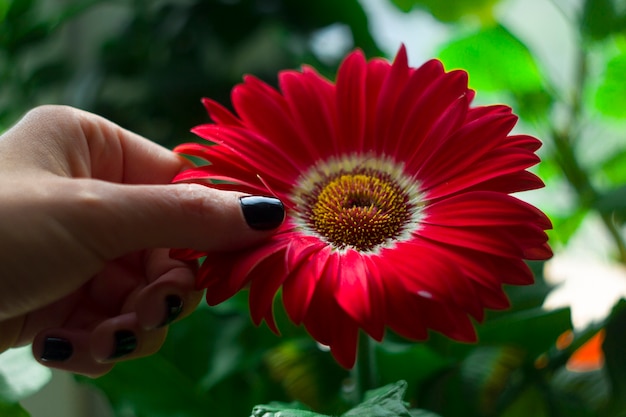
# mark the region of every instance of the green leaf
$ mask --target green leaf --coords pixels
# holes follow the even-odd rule
[[[273,380],[279,382],[290,398],[302,402],[319,411],[334,411],[337,400],[337,393],[341,391],[341,382],[348,376],[346,371],[335,365],[329,355],[318,348],[314,341],[308,337],[301,339],[288,339],[268,351],[264,356],[264,362]]]
[[[8,0],[9,7],[6,15],[7,19],[18,19],[32,10],[34,4],[34,0]]]
[[[91,379],[79,378],[84,382],[89,382],[103,390],[107,395],[114,409],[118,411],[133,412],[139,416],[166,417],[174,416],[179,417],[203,417],[211,414],[211,410],[215,409],[215,405],[210,397],[198,390],[195,384],[173,364],[160,354],[156,354],[146,358],[117,364],[115,368],[106,375],[97,379]]]
[[[258,405],[253,408],[252,413],[250,417],[328,417],[328,416],[310,411],[303,405],[299,403],[287,403],[273,402],[266,405]]]
[[[404,381],[399,381],[374,390],[366,392],[365,401],[342,415],[342,417],[356,417],[365,416],[388,417],[412,417],[403,398],[407,388],[407,383]]]
[[[446,1],[434,0],[392,0],[392,3],[399,9],[404,12],[408,12],[417,7],[424,9],[431,13],[435,18],[443,22],[455,22],[468,15],[475,15],[480,17],[484,20],[491,20],[493,7],[500,0],[450,0]]]
[[[439,415],[426,410],[418,409],[411,409],[410,408],[409,413],[411,417],[440,417]]]
[[[4,20],[11,6],[11,0],[0,0],[0,22],[4,22]]]
[[[552,347],[559,335],[572,327],[569,308],[547,311],[540,307],[534,309],[521,311],[492,320],[478,327],[479,338],[480,344],[509,345],[524,349],[532,360]]]
[[[606,66],[603,77],[595,95],[595,107],[603,114],[610,117],[622,119],[626,118],[626,83],[624,83],[624,76],[626,73],[626,53],[622,53],[609,60]]]
[[[526,352],[513,346],[479,346],[462,362],[460,370],[463,383],[468,399],[482,415],[495,415],[500,397],[510,383],[512,374],[518,371],[524,365]]]
[[[7,403],[15,403],[37,392],[47,384],[51,378],[51,371],[38,363],[32,356],[30,346],[12,349],[5,352],[0,355],[0,401]]]
[[[415,387],[423,383],[437,373],[442,371],[451,366],[452,360],[443,356],[427,345],[422,343],[406,342],[402,343],[393,341],[391,337],[387,337],[376,349],[376,362],[378,366],[379,377],[381,381],[396,381],[402,379],[407,381],[410,387]]]
[[[518,94],[529,93],[536,93],[543,90],[543,81],[538,67],[532,55],[526,46],[514,35],[504,27],[500,25],[496,25],[454,40],[443,46],[438,55],[448,69],[459,68],[465,69],[469,74],[469,83],[474,89],[485,91],[510,91]]]
[[[626,30],[626,14],[623,12],[619,13],[620,6],[617,2],[620,0],[585,0],[581,22],[581,31],[591,39],[601,40],[616,32]]]
[[[0,416],[5,417],[30,417],[30,415],[20,404],[16,403],[5,403],[0,400]]]
[[[623,185],[607,192],[601,195],[594,204],[596,209],[602,213],[607,214],[616,214],[622,218],[626,217],[626,185]]]
[[[561,415],[590,417],[599,415],[601,410],[605,409],[609,400],[610,390],[610,385],[607,374],[604,370],[598,370],[586,372],[576,372],[570,371],[565,368],[562,368],[555,373],[551,381],[551,386],[558,400],[559,408],[567,412]]]
[[[503,417],[551,417],[547,407],[544,395],[535,384],[527,389],[512,403],[510,407],[505,410],[500,416]]]
[[[626,300],[620,300],[613,309],[608,319],[606,326],[606,336],[603,345],[603,349],[605,356],[605,369],[607,370],[611,384],[612,396],[612,406],[614,410],[622,410],[626,409],[626,357],[625,353],[626,341]]]
[[[602,163],[602,173],[611,184],[626,184],[626,150],[620,150],[613,154]]]

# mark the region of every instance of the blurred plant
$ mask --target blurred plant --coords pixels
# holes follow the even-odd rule
[[[490,313],[478,328],[479,344],[458,344],[434,333],[426,343],[412,344],[390,335],[385,342],[371,347],[372,385],[388,387],[363,398],[355,392],[355,377],[341,368],[300,328],[292,326],[277,302],[275,311],[282,338],[251,324],[245,293],[214,308],[202,307],[189,318],[173,326],[164,349],[152,357],[120,364],[104,378],[79,380],[101,389],[119,416],[281,415],[300,408],[300,416],[354,414],[353,406],[364,416],[389,406],[393,415],[469,417],[615,417],[626,416],[626,302],[618,302],[604,321],[574,331],[569,308],[547,311],[541,307],[551,289],[544,279],[542,263],[531,263],[536,283],[529,287],[506,289],[513,306],[506,312]],[[309,63],[332,75],[344,51],[322,56],[311,42],[320,31],[340,28],[352,37],[346,45],[361,47],[369,57],[382,54],[369,32],[367,19],[357,0],[303,2],[298,0],[70,1],[0,0],[0,130],[6,128],[30,107],[46,102],[66,103],[99,113],[168,147],[191,137],[186,130],[207,120],[198,99],[205,96],[227,104],[229,91],[245,71],[273,84],[278,70]],[[576,35],[575,77],[570,85],[557,80],[537,53],[497,16],[508,3],[495,0],[389,0],[401,10],[427,12],[448,26],[454,37],[439,50],[447,69],[467,68],[471,85],[481,93],[491,93],[510,104],[545,143],[538,171],[551,193],[565,189],[563,200],[545,207],[553,221],[552,245],[564,249],[583,223],[597,217],[611,240],[615,262],[626,263],[623,227],[626,220],[626,90],[626,13],[620,0],[581,0],[579,8],[572,2],[555,0]],[[17,388],[26,365],[17,372],[0,365],[0,414],[7,417],[28,415],[17,403],[30,391]],[[603,362],[584,372],[568,369],[571,356],[601,331]],[[40,374],[33,389],[38,389],[47,379]],[[565,332],[571,332],[567,343],[556,343]]]

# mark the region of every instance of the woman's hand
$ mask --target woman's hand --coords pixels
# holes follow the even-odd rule
[[[168,184],[175,175],[191,165],[185,159],[96,115],[64,106],[45,106],[34,109],[0,138],[0,350],[33,342],[34,356],[45,365],[96,377],[110,370],[116,361],[148,355],[157,351],[164,341],[169,323],[191,313],[202,296],[193,287],[197,264],[170,259],[167,248],[192,248],[200,250],[228,251],[259,243],[271,235],[271,229],[279,226],[285,216],[282,204],[274,198],[249,198],[240,203],[241,194],[217,190],[194,184]]]

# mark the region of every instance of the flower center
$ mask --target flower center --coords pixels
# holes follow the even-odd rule
[[[302,229],[321,238],[338,250],[344,250],[350,248],[363,252],[376,252],[379,248],[392,245],[396,241],[406,239],[418,228],[422,205],[415,181],[409,179],[389,160],[353,156],[339,160],[334,160],[329,163],[319,165],[304,176],[297,187],[294,200],[298,208],[296,218]]]

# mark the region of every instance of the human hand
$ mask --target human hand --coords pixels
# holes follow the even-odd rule
[[[34,356],[45,365],[91,376],[101,375],[109,371],[116,361],[148,355],[157,351],[165,340],[168,323],[191,313],[202,296],[193,288],[197,264],[170,259],[167,248],[188,248],[213,251],[235,250],[264,241],[281,224],[284,214],[282,204],[277,199],[253,197],[241,199],[242,194],[217,190],[195,184],[168,184],[175,175],[191,165],[185,159],[98,116],[68,107],[44,106],[33,110],[0,138],[0,351],[32,342]]]

